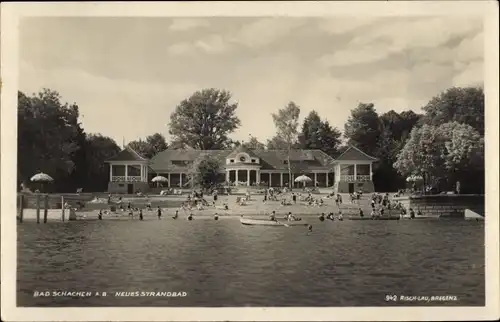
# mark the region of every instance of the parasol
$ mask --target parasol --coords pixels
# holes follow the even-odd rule
[[[156,182],[157,184],[158,187],[159,185],[159,183],[162,182],[168,182],[168,179],[162,176],[157,176],[151,179],[152,182]]]
[[[36,174],[32,177],[31,177],[30,181],[34,182],[38,182],[41,183],[41,190],[43,190],[43,183],[55,181],[54,180],[51,176],[42,172],[41,172]]]
[[[312,180],[312,179],[305,175],[302,175],[298,177],[293,180],[296,182],[300,182],[304,183],[304,188],[307,182],[311,182]]]

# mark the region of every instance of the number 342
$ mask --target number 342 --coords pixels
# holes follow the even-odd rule
[[[397,300],[397,296],[395,295],[386,295],[385,297],[385,301],[387,302],[391,301],[396,302]]]

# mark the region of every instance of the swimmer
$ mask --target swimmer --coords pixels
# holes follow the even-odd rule
[[[186,218],[189,220],[193,220],[193,214],[192,213]]]
[[[322,221],[326,220],[325,219],[325,214],[323,213],[319,216],[319,220]]]
[[[219,218],[218,214],[216,213],[214,216],[214,220],[218,220]]]

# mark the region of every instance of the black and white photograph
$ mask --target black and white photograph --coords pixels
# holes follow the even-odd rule
[[[336,2],[310,2],[145,3],[46,3],[2,4],[2,260],[11,261],[2,271],[2,320],[17,321],[26,309],[39,309],[28,320],[55,319],[43,310],[68,309],[64,319],[84,319],[227,320],[341,320],[339,313],[315,313],[325,309],[384,310],[372,316],[363,310],[348,319],[425,319],[498,318],[498,29],[498,3],[489,1],[441,3]],[[180,309],[157,316],[126,313],[138,309]],[[116,315],[84,315],[90,308],[107,308]],[[221,309],[213,319],[203,309]],[[430,314],[436,309],[446,312],[443,318]],[[235,309],[250,310],[246,317]]]

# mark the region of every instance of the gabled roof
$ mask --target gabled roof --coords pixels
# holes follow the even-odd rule
[[[342,160],[346,160],[367,161],[374,161],[378,160],[378,159],[367,154],[362,151],[356,147],[351,145],[342,154],[335,159],[337,161]]]
[[[126,147],[126,148],[119,152],[114,156],[105,161],[107,162],[114,161],[147,161],[149,160],[143,157],[138,153],[130,147]]]
[[[150,164],[151,169],[156,172],[176,172],[185,171],[189,168],[190,164],[203,155],[209,155],[217,160],[222,167],[226,167],[226,158],[230,157],[234,151],[224,150],[180,150],[168,149],[159,153],[151,159]],[[335,160],[320,150],[292,150],[290,156],[292,167],[295,171],[306,170],[318,170],[333,167]],[[250,155],[260,159],[260,167],[264,170],[287,170],[289,166],[283,162],[287,159],[287,150],[253,150]],[[236,149],[239,153],[245,151]],[[188,161],[186,162],[177,162],[179,161]]]

